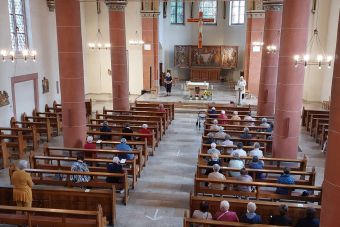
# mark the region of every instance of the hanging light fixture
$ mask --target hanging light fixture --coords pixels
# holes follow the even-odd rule
[[[276,54],[278,50],[278,49],[277,45],[273,44],[269,44],[265,46],[267,47],[266,48],[267,54]],[[276,36],[272,42],[273,43],[279,43],[280,33],[280,31],[278,31]]]
[[[144,43],[144,41],[139,39],[138,38],[138,32],[136,29],[135,35],[135,39],[130,39],[129,42],[130,45],[143,45]]]
[[[99,26],[100,22],[100,16],[101,10],[100,5],[100,1],[97,0],[96,2],[97,4],[97,28],[96,41],[94,42],[89,42],[88,45],[89,49],[94,50],[107,50],[111,48],[111,44],[107,42],[106,43],[101,40],[103,40],[103,36],[101,32],[101,30]]]
[[[308,44],[307,49],[307,53],[302,55],[294,55],[294,61],[295,67],[302,65],[306,67],[309,66],[318,66],[319,69],[322,69],[322,66],[326,66],[331,69],[333,58],[333,57],[329,55],[326,55],[324,50],[319,36],[319,32],[317,27],[318,19],[319,9],[315,7],[319,4],[318,3],[317,0],[315,0],[313,6],[312,12],[314,15],[316,11],[316,18],[314,24],[315,24],[315,28],[313,32],[313,34]],[[316,54],[313,54],[313,48],[315,45]]]

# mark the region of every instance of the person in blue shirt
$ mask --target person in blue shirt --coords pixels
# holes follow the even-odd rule
[[[295,184],[295,180],[290,174],[290,169],[287,167],[285,167],[283,171],[284,173],[279,177],[277,182],[280,184],[286,184],[290,185]],[[281,194],[287,195],[289,191],[288,192],[288,188],[282,188],[278,187],[276,191],[276,193]]]
[[[244,223],[255,224],[260,224],[262,223],[262,219],[260,215],[259,215],[255,212],[256,210],[256,204],[252,202],[249,202],[247,205],[247,213],[243,214],[240,219],[240,222]]]
[[[263,169],[264,165],[262,161],[259,161],[259,160],[258,156],[254,156],[251,163],[249,164],[249,168],[254,169]],[[263,173],[256,173],[256,179],[263,179],[265,178],[265,174]]]
[[[243,129],[243,132],[240,136],[241,139],[247,139],[245,140],[252,139],[252,136],[253,135],[249,134],[249,129],[250,128],[246,127]],[[244,145],[247,146],[252,146],[253,144],[253,143],[248,141],[244,141]]]
[[[134,155],[130,153],[130,155],[128,152],[132,150],[130,146],[127,144],[127,140],[124,138],[122,138],[120,144],[116,145],[116,149],[120,151],[125,151],[128,153],[124,154],[122,154],[118,155],[119,159],[125,159],[130,160],[134,158]]]
[[[304,218],[300,219],[296,225],[296,227],[319,227],[320,223],[320,220],[316,218],[315,217],[316,212],[314,208],[310,207],[306,209],[306,216]]]

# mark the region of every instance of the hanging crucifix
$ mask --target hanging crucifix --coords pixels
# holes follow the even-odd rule
[[[198,17],[199,18],[190,18],[186,20],[189,22],[193,22],[198,23],[198,48],[202,48],[203,32],[203,28],[204,22],[215,22],[215,19],[211,18],[203,18],[203,13],[204,12],[200,11]]]

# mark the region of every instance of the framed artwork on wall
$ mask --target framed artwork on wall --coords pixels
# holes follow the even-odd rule
[[[49,80],[44,77],[43,76],[42,84],[43,94],[50,92],[49,91]]]
[[[0,91],[0,107],[2,107],[10,104],[9,101],[9,96],[7,92],[5,91]]]

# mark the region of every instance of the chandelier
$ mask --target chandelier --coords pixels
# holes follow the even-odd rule
[[[130,39],[129,42],[130,45],[143,45],[144,43],[144,41],[139,39],[138,38],[138,32],[136,29],[135,35],[135,39]]]
[[[101,5],[100,1],[97,0],[96,2],[97,6],[97,28],[96,41],[94,42],[89,42],[88,45],[89,49],[94,50],[107,50],[111,48],[111,44],[109,43],[103,42],[103,37],[101,31],[99,27],[100,21],[100,16],[101,10],[100,3]]]
[[[275,54],[277,51],[277,46],[275,45],[267,45],[266,48],[268,54]]]
[[[26,62],[29,60],[32,60],[34,63],[36,60],[36,58],[37,52],[34,50],[25,49],[20,52],[17,52],[13,50],[8,51],[6,50],[0,50],[0,52],[1,58],[3,62],[6,62],[6,60],[10,60],[11,62],[15,62],[15,60],[19,59],[23,59],[25,63]]]

